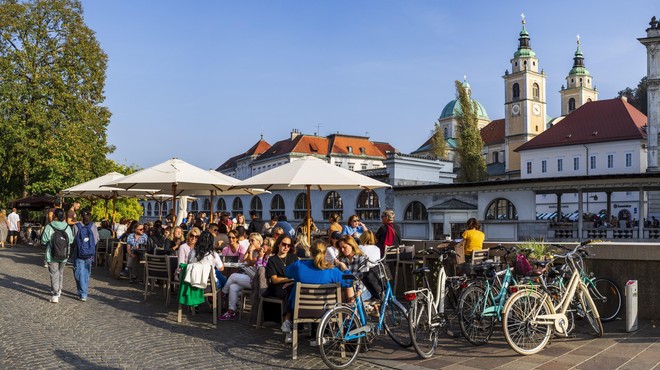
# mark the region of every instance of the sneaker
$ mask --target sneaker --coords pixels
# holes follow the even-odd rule
[[[291,333],[292,331],[292,324],[290,320],[286,320],[282,323],[281,330],[282,332],[287,333]]]
[[[310,342],[309,342],[311,347],[318,347],[319,343],[315,340],[310,340]],[[324,338],[322,338],[321,343],[323,344],[327,343],[327,340]]]
[[[87,300],[87,298],[85,297],[79,297],[79,300],[83,302],[86,302]]]
[[[293,333],[289,332],[285,334],[285,343],[292,343],[292,334]]]
[[[235,320],[237,316],[235,312],[226,311],[223,315],[222,315],[218,317],[219,320],[224,321]]]
[[[52,296],[50,299],[50,302],[53,303],[58,303],[59,299],[60,298],[56,296]]]

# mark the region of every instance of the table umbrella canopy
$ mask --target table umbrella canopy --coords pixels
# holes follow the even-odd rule
[[[309,230],[311,198],[310,193],[311,189],[326,190],[374,189],[392,186],[349,170],[344,169],[312,156],[306,156],[299,159],[256,175],[240,182],[235,188],[262,188],[268,190],[306,189],[307,221],[307,230]],[[307,233],[308,241],[311,241],[311,233]]]
[[[113,181],[124,177],[123,174],[116,172],[112,172],[102,176],[74,186],[61,191],[63,197],[80,197],[89,199],[93,198],[110,199],[116,196],[121,197],[134,197],[149,196],[158,192],[160,190],[132,189],[128,190],[117,187],[102,186]]]
[[[235,188],[261,188],[270,190],[306,189],[310,187],[314,189],[323,190],[364,189],[372,189],[390,187],[390,185],[373,179],[355,172],[335,166],[315,157],[307,156],[256,175],[240,182]]]

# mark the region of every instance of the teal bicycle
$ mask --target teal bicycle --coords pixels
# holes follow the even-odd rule
[[[500,264],[485,262],[475,267],[475,272],[485,276],[483,283],[476,283],[469,286],[465,289],[459,298],[458,313],[461,332],[468,342],[474,345],[482,345],[488,342],[493,332],[495,320],[501,321],[505,303],[509,295],[509,286],[517,284],[512,272],[513,268],[509,267],[500,271],[495,271]],[[516,251],[515,247],[507,248],[499,244],[492,250],[500,250],[505,252],[503,259],[506,261],[508,256]]]
[[[316,338],[322,359],[327,366],[332,369],[344,369],[350,366],[357,357],[359,352],[367,350],[367,345],[371,343],[376,336],[385,332],[398,344],[403,347],[408,347],[412,346],[409,330],[409,323],[406,309],[394,296],[383,257],[371,270],[376,272],[383,289],[381,297],[376,305],[365,305],[360,296],[356,295],[355,304],[337,304],[325,313],[320,322]],[[356,275],[343,275],[344,280],[350,280],[355,288],[360,280]],[[369,315],[367,307],[371,310]]]

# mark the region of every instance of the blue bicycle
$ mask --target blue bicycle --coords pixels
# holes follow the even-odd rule
[[[336,305],[325,313],[320,322],[316,338],[323,361],[330,369],[344,369],[350,366],[357,357],[358,353],[367,349],[367,344],[371,343],[376,336],[382,334],[384,330],[396,343],[403,347],[410,347],[412,343],[409,333],[409,323],[406,310],[393,294],[383,257],[371,270],[377,272],[383,291],[381,298],[376,305],[365,305],[360,296],[356,294],[356,299],[354,304],[341,303]],[[360,279],[353,275],[344,275],[344,279],[351,280],[355,289]]]

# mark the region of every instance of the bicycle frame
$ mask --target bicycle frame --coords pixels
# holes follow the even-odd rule
[[[506,300],[509,285],[515,285],[516,281],[511,272],[512,268],[507,268],[504,273],[504,276],[498,293],[495,297],[493,294],[493,286],[487,279],[486,284],[485,294],[490,297],[494,304],[493,306],[485,307],[482,312],[482,316],[487,317],[495,316],[499,321],[503,321],[501,316]]]
[[[420,295],[424,297],[427,304],[428,313],[433,313],[433,315],[428,315],[428,322],[429,326],[435,326],[440,324],[438,323],[433,324],[432,319],[435,314],[445,314],[445,303],[446,289],[445,285],[447,280],[447,275],[444,268],[443,263],[445,256],[440,256],[438,263],[439,268],[437,280],[436,293],[434,297],[432,293],[427,276],[424,277],[425,287],[415,290],[406,292],[403,294],[411,294]]]

